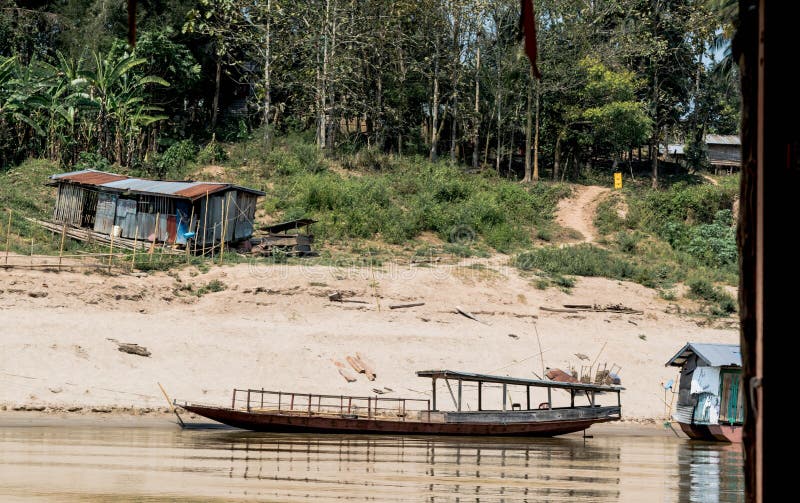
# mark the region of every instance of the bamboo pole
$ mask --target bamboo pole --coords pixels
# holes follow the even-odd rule
[[[220,247],[220,255],[219,253],[220,260],[219,264],[222,265],[224,261],[224,248],[225,240],[227,236],[228,224],[229,212],[230,198],[226,193],[225,197],[226,199],[226,203],[223,207],[222,212],[223,216],[222,225],[222,233]]]
[[[158,212],[156,218],[155,223],[155,227],[152,242],[148,253],[149,255],[149,262],[152,263],[153,256],[155,249],[155,244],[157,237],[159,228],[160,216],[160,212]]]
[[[190,251],[190,246],[188,241],[188,237],[184,236],[186,252],[186,261],[187,265],[189,263]],[[188,231],[186,233],[191,232],[192,223],[194,216],[194,207],[192,204],[191,216],[190,214],[189,224],[187,227]]]
[[[62,228],[61,240],[60,241],[59,259],[59,263],[58,267],[59,271],[61,270],[63,253],[64,246],[65,242],[66,232],[66,227],[67,225],[65,221]]]
[[[112,232],[110,238],[109,250],[108,261],[108,272],[110,273],[111,271],[113,252],[114,237],[114,233],[113,226],[112,227]]]
[[[200,226],[199,217],[198,220],[195,225],[194,247],[193,253],[196,257],[197,253],[197,246],[198,238],[200,234]]]
[[[133,272],[135,268],[136,248],[137,248],[138,236],[138,231],[139,229],[138,224],[135,229],[134,243],[133,247],[133,251],[131,263],[131,272]]]
[[[5,262],[6,266],[8,263],[9,252],[10,246],[10,236],[12,216],[12,210],[9,208],[7,208],[8,215],[7,234],[6,239]]]
[[[206,194],[203,227],[203,238],[202,251],[202,255],[205,256],[206,250],[207,223],[208,212],[209,202],[209,193],[207,190]],[[213,242],[212,245],[213,247]]]
[[[216,230],[216,224],[214,224],[213,227],[212,239],[211,254],[212,263],[213,265],[215,254],[215,250]]]

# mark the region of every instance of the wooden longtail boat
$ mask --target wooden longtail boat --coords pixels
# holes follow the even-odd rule
[[[234,389],[230,408],[174,401],[176,406],[209,419],[235,427],[256,431],[271,432],[341,433],[354,434],[404,434],[490,436],[552,436],[585,430],[595,423],[619,420],[621,416],[620,392],[625,388],[615,386],[527,379],[443,370],[419,371],[417,376],[430,378],[432,382],[431,399],[394,398],[362,396],[328,395],[271,391],[260,389]],[[502,408],[495,410],[484,409],[484,388],[502,387]],[[444,380],[456,410],[440,411],[437,402],[437,380]],[[463,410],[466,402],[462,400],[464,383],[477,383],[477,410]],[[507,403],[511,386],[525,389],[525,409],[518,403]],[[568,392],[569,406],[553,407],[553,389]],[[531,388],[546,389],[547,400],[532,407]],[[601,406],[596,400],[598,396],[616,393],[615,404]],[[451,382],[458,388],[455,394]],[[575,401],[587,402],[581,405]]]

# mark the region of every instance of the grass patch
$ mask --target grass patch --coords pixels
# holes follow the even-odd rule
[[[231,149],[229,165],[236,182],[264,188],[264,180],[269,180],[264,208],[282,219],[309,217],[319,220],[314,229],[318,242],[351,241],[355,239],[376,240],[395,245],[405,243],[429,231],[453,247],[444,251],[460,256],[481,256],[491,249],[509,254],[528,245],[534,228],[546,227],[553,219],[558,200],[569,193],[569,188],[563,184],[545,183],[522,185],[498,178],[468,174],[461,168],[446,162],[432,163],[421,157],[397,157],[374,151],[354,153],[342,161],[345,170],[331,168],[314,145],[302,136],[295,135],[275,139],[275,146],[269,155],[245,154],[262,148],[254,140]]]
[[[625,228],[625,220],[619,216],[619,208],[621,204],[621,196],[617,193],[613,193],[600,201],[597,206],[595,215],[594,224],[601,235],[606,235],[620,230]]]
[[[588,244],[581,244],[561,248],[552,246],[544,247],[521,253],[514,258],[513,264],[521,270],[530,271],[540,271],[554,278],[561,276],[590,276],[605,277],[636,282],[652,288],[664,285],[671,285],[675,280],[671,270],[638,263],[611,251]]]
[[[726,316],[737,312],[737,304],[734,298],[721,288],[713,284],[705,278],[692,278],[687,283],[689,290],[688,297],[705,301],[709,304],[710,313],[716,316]]]

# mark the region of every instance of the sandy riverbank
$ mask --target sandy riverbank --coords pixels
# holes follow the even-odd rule
[[[687,341],[737,343],[738,331],[735,318],[713,322],[683,313],[697,309],[686,300],[668,302],[641,285],[596,278],[579,278],[569,294],[554,288],[538,290],[499,256],[478,265],[419,267],[390,264],[374,271],[346,267],[252,266],[245,264],[215,268],[206,274],[189,267],[172,276],[164,273],[136,276],[12,270],[0,272],[0,406],[7,409],[49,407],[76,413],[126,408],[138,410],[162,408],[167,404],[157,384],[162,383],[173,399],[228,404],[232,387],[335,394],[374,395],[377,388],[387,397],[429,398],[429,381],[415,377],[415,370],[438,368],[528,377],[542,373],[542,365],[563,368],[597,362],[621,365],[623,414],[628,418],[662,420],[665,413],[663,382],[676,377],[676,371],[663,365]],[[335,364],[358,352],[373,362],[377,376],[374,382],[359,374],[357,382],[346,383]],[[620,304],[643,312],[637,315],[600,312],[559,313],[540,310],[565,304]],[[136,343],[152,353],[148,358],[120,352],[115,341]],[[192,293],[213,280],[220,280],[227,289],[198,297]],[[336,290],[366,303],[332,303],[327,296]],[[476,315],[483,324],[454,313],[456,305]],[[393,310],[388,305],[424,301],[424,306]],[[575,353],[587,355],[590,361],[580,360]],[[439,401],[449,397],[444,387]]]

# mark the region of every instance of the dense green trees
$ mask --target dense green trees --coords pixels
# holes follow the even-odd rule
[[[542,81],[532,79],[518,39],[519,3],[515,0],[401,0],[389,2],[378,0],[172,0],[139,2],[139,43],[134,52],[126,55],[124,5],[92,0],[43,1],[33,8],[7,0],[0,2],[0,159],[4,166],[34,154],[74,164],[80,152],[90,152],[127,167],[146,165],[149,152],[163,151],[179,141],[235,140],[260,127],[267,147],[274,131],[314,130],[317,145],[329,155],[364,148],[448,158],[475,168],[490,167],[506,175],[531,179],[572,177],[598,162],[630,161],[639,148],[683,140],[696,144],[705,132],[734,132],[738,119],[736,79],[714,57],[714,41],[724,38],[730,17],[726,2],[703,0],[665,2],[658,0],[536,0]],[[651,171],[656,185],[659,161],[653,157]]]

